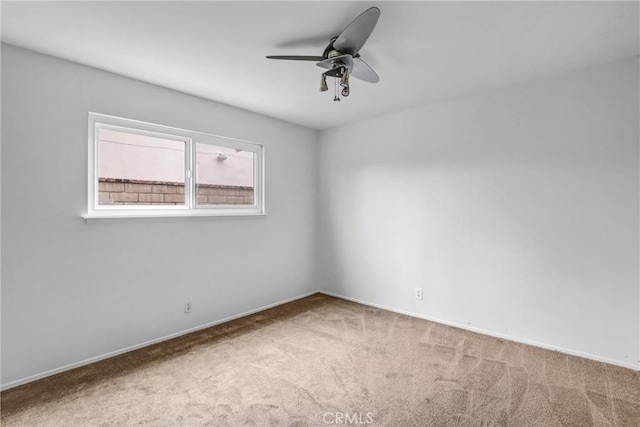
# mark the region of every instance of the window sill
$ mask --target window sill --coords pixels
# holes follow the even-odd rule
[[[261,218],[266,217],[266,213],[262,212],[248,212],[244,213],[230,212],[221,212],[217,213],[205,212],[186,213],[182,212],[178,213],[148,213],[120,213],[116,214],[108,213],[100,213],[82,216],[85,222],[118,222],[124,220],[135,220],[146,221],[152,219],[164,219],[180,220],[216,218],[223,218],[227,219],[232,218]]]

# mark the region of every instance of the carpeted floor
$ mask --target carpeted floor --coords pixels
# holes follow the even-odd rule
[[[630,370],[473,333],[317,294],[264,312],[22,386],[2,393],[2,426],[10,426],[228,426],[316,426],[339,425],[414,426],[640,426],[640,374]]]

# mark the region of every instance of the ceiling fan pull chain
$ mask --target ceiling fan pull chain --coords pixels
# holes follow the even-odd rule
[[[340,101],[340,99],[338,95],[338,81],[336,77],[334,80],[334,101]]]

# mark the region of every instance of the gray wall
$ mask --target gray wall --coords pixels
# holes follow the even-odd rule
[[[639,152],[638,57],[544,80],[535,81],[481,95],[418,108],[320,132],[320,191],[321,281],[323,288],[336,294],[496,334],[638,368],[639,348]],[[424,287],[424,300],[418,302],[414,297],[414,287]]]
[[[166,89],[3,44],[2,57],[2,384],[7,384],[20,379],[300,295],[316,289],[312,279],[315,256],[317,133],[311,130]],[[266,151],[266,199],[268,216],[259,218],[155,219],[85,223],[80,216],[87,206],[87,113],[92,111],[263,143]],[[194,312],[183,315],[184,301],[191,300]]]

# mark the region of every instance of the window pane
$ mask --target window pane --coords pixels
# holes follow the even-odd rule
[[[185,181],[185,142],[132,133],[124,131],[101,128],[98,130],[97,153],[97,166],[99,197],[97,202],[101,205],[184,205]]]
[[[254,205],[254,152],[200,143],[196,143],[196,205]]]

